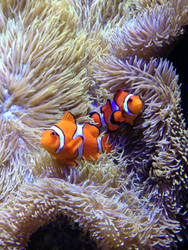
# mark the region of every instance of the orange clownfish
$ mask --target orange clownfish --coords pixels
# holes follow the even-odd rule
[[[100,107],[100,112],[92,112],[91,111],[90,116],[94,121],[99,128],[106,127],[108,131],[115,131],[118,129],[121,124],[125,122],[131,124],[129,125],[133,125],[135,119],[139,114],[142,110],[143,105],[141,100],[139,96],[130,94],[127,92],[120,90],[118,90],[115,95],[112,101],[108,99],[106,104]]]
[[[88,123],[80,124],[76,123],[75,119],[71,113],[67,112],[63,116],[61,121],[57,123],[49,129],[43,131],[40,142],[45,149],[63,163],[63,164],[71,166],[75,166],[76,164],[75,160],[79,159],[83,156],[88,160],[92,160],[98,158],[102,152],[110,152],[112,149],[108,143],[108,135],[104,134],[103,136],[99,137],[100,132],[98,128],[94,125]]]

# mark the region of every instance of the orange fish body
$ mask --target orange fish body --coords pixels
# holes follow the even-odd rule
[[[99,137],[100,130],[94,125],[88,123],[82,124],[77,124],[72,114],[67,112],[63,116],[61,121],[57,123],[48,130],[43,131],[41,138],[41,144],[48,152],[54,156],[64,164],[72,166],[76,165],[75,159],[79,159],[83,156],[88,160],[97,159],[103,151],[110,152],[111,148],[107,141],[109,137],[106,135]]]
[[[110,152],[111,150],[111,148],[109,144],[108,143],[108,135],[106,134],[101,137],[99,137],[100,132],[98,128],[92,124],[86,123],[83,127],[84,140],[83,155],[87,160],[98,159],[98,158],[102,152]]]
[[[142,102],[139,96],[130,94],[127,92],[120,90],[118,91],[117,91],[112,101],[108,100],[107,99],[107,103],[100,108],[100,112],[94,112],[90,113],[90,116],[94,121],[99,128],[106,127],[110,131],[116,131],[123,122],[130,123],[128,124],[133,125],[135,119],[139,114],[142,110]]]

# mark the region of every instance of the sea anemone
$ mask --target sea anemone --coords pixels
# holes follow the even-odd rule
[[[183,27],[187,24],[187,5],[184,0],[170,1],[106,1],[102,0],[90,1],[57,0],[33,1],[25,0],[19,1],[3,0],[0,6],[0,125],[1,129],[0,146],[0,191],[0,247],[19,249],[26,246],[30,236],[42,226],[54,220],[61,213],[77,223],[104,249],[153,248],[176,246],[177,238],[181,239],[182,228],[186,225],[187,189],[188,136],[180,106],[180,88],[178,84],[178,77],[172,65],[165,59],[150,57],[162,54],[183,31]],[[84,159],[78,161],[78,166],[69,168],[60,164],[40,147],[40,138],[42,129],[50,126],[61,119],[63,113],[67,111],[72,112],[79,121],[89,121],[88,114],[92,109],[93,101],[105,102],[105,98],[112,97],[118,88],[140,95],[144,103],[144,110],[137,118],[133,127],[124,124],[116,133],[109,134],[115,149],[110,153],[101,155],[97,161],[89,162]]]

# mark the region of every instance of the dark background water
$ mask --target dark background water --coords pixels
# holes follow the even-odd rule
[[[186,124],[188,124],[188,26],[186,26],[184,30],[184,35],[182,35],[176,44],[174,48],[171,52],[167,57],[173,64],[174,68],[175,66],[176,71],[179,76],[179,82],[182,83],[181,89],[181,93],[182,101],[181,105],[183,109],[184,119],[185,117]]]
[[[176,44],[176,45],[167,58],[171,61],[176,69],[177,73],[179,76],[179,82],[182,84],[181,89],[181,96],[182,100],[181,105],[184,117],[186,124],[186,128],[188,128],[188,26],[186,26],[184,30],[184,33],[180,38]],[[187,229],[182,233],[183,239],[183,241],[178,243],[178,250],[188,249],[188,226],[187,224]]]

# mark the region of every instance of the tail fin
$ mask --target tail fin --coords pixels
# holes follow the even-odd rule
[[[103,152],[107,152],[107,153],[111,151],[113,148],[114,147],[110,144],[109,140],[109,136],[106,132],[102,137],[102,150]]]
[[[95,125],[99,127],[99,128],[103,126],[102,125],[100,114],[97,112],[91,112],[89,115],[93,120],[95,123]]]

